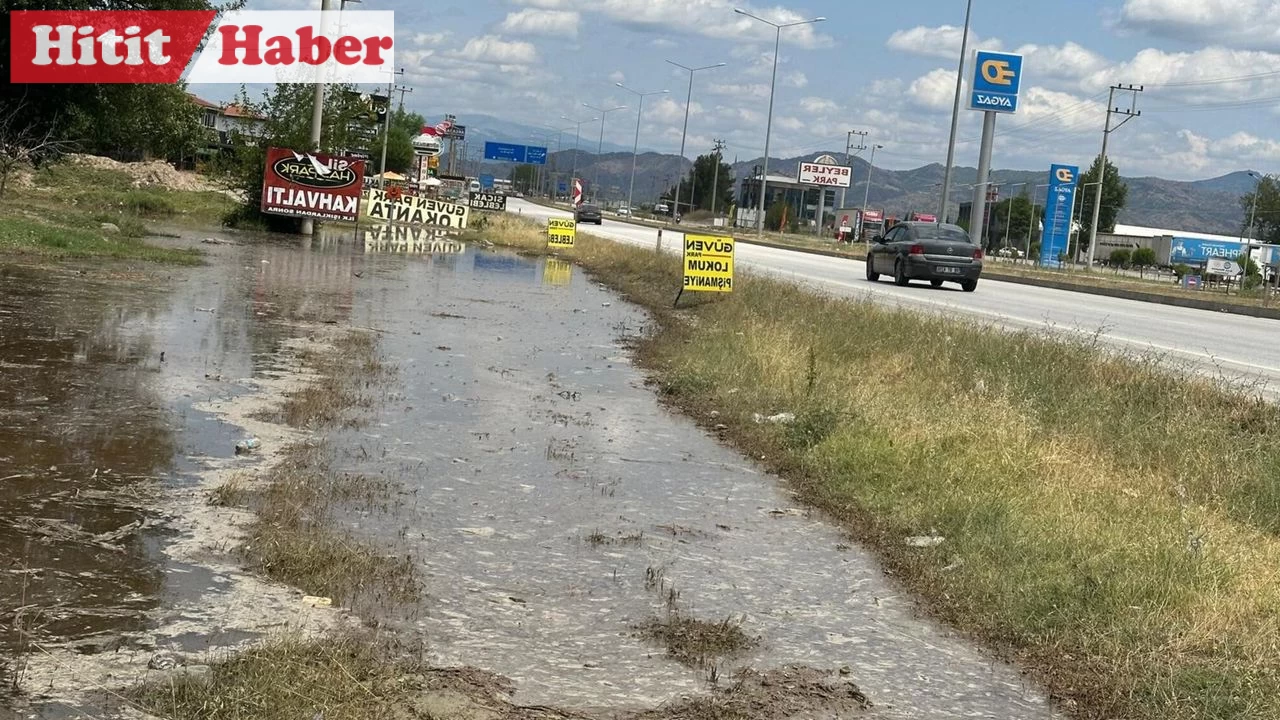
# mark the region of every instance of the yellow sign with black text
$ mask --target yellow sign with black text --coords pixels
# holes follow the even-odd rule
[[[554,258],[547,258],[544,265],[543,282],[546,285],[557,286],[566,286],[570,284],[572,275],[573,266],[569,262]]]
[[[576,236],[576,220],[561,218],[549,218],[548,225],[548,247],[573,248]]]
[[[684,266],[683,289],[689,291],[722,292],[731,292],[733,287],[735,240],[729,237],[685,234],[684,239]]]

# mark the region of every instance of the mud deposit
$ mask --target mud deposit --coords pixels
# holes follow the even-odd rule
[[[21,668],[27,688],[74,709],[67,685],[84,692],[137,680],[156,651],[187,653],[188,664],[287,626],[320,629],[344,622],[341,611],[308,608],[297,591],[244,575],[229,554],[239,511],[207,508],[203,493],[232,473],[271,462],[271,453],[299,434],[254,418],[297,379],[294,351],[348,325],[378,330],[381,360],[395,369],[398,384],[372,407],[372,423],[326,437],[341,468],[394,483],[398,494],[352,504],[341,517],[347,527],[418,558],[427,596],[422,607],[390,619],[400,630],[425,637],[434,664],[482,668],[510,679],[516,704],[603,714],[642,712],[717,685],[732,710],[734,684],[778,695],[782,715],[823,717],[864,713],[884,718],[1052,717],[1047,701],[1015,672],[914,614],[912,602],[888,581],[868,554],[848,546],[835,528],[797,506],[775,479],[659,405],[625,350],[647,319],[566,264],[457,245],[443,253],[381,252],[336,233],[304,246],[295,241],[213,246],[210,268],[164,271],[166,277],[103,278],[71,270],[2,270],[0,314],[0,546],[15,549],[0,560],[0,656],[29,658]],[[735,626],[749,638],[729,654],[678,658],[641,629],[656,621],[691,619]],[[262,438],[264,452],[237,458],[233,446],[248,433]],[[818,675],[856,683],[858,691],[818,685]]]

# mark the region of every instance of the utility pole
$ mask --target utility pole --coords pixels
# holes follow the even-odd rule
[[[391,113],[390,108],[391,97],[394,91],[395,85],[395,79],[397,75],[403,75],[405,71],[401,68],[392,72],[392,77],[388,84],[387,106],[384,116],[384,126],[383,130],[384,136],[380,163],[379,190],[385,190],[385,184],[387,144],[389,135]]]
[[[721,155],[725,145],[724,141],[720,139],[715,139],[713,150],[715,158],[715,164],[712,189],[711,208],[712,215],[715,216],[718,193],[718,174],[721,163]]]
[[[322,134],[324,101],[326,86],[316,72],[310,133],[310,151],[319,153]],[[321,0],[322,22],[322,34],[326,29],[328,14],[332,9],[333,0]],[[312,236],[314,232],[314,222],[312,218],[302,218],[300,231],[303,236]]]
[[[865,140],[868,134],[866,131],[849,131],[846,145],[845,160],[851,171],[850,183],[852,186],[852,176],[853,172],[850,154],[850,149],[860,152],[866,149]],[[846,208],[846,192],[847,188],[842,187],[840,195],[840,209]],[[852,147],[852,137],[855,135],[860,136],[859,144],[856,148]]]
[[[400,92],[400,98],[398,111],[403,114],[404,108],[404,97],[405,93],[412,93],[414,88],[403,86],[399,86],[394,89]]]
[[[1114,85],[1110,87],[1101,153],[1099,159],[1100,169],[1092,214],[1086,267],[1086,271],[1092,271],[1095,256],[1096,240],[1104,184],[1107,171],[1107,147],[1110,134],[1121,127],[1130,120],[1141,115],[1141,111],[1136,110],[1137,94],[1143,92],[1143,86],[1130,85]],[[1115,106],[1114,102],[1116,91],[1131,93],[1131,107],[1126,110]],[[1112,127],[1112,115],[1124,117],[1122,121]]]

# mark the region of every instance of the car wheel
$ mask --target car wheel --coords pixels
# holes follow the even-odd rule
[[[875,282],[879,280],[880,275],[873,271],[873,264],[872,257],[869,253],[865,260],[866,280],[871,282]]]
[[[907,286],[909,282],[909,279],[906,273],[905,263],[900,259],[895,262],[894,271],[894,283],[898,286]]]
[[[975,280],[967,280],[961,281],[961,287],[963,291],[968,292],[972,292],[976,290],[978,280],[974,279]]]
[[[943,281],[938,279],[934,279],[929,282],[933,288],[938,288],[943,285]]]

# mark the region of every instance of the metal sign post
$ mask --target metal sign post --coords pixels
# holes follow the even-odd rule
[[[970,108],[984,112],[982,139],[979,157],[978,174],[975,184],[970,224],[970,236],[978,244],[985,245],[986,215],[986,204],[996,117],[997,113],[1016,113],[1022,74],[1022,55],[984,51],[978,50],[975,54],[975,70],[973,78]]]

